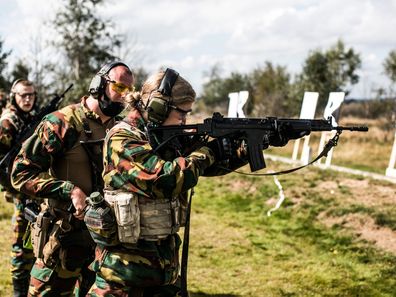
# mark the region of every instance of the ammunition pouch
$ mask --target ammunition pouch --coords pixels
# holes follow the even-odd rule
[[[118,238],[119,242],[124,243],[129,243],[133,244],[137,242],[139,238],[140,232],[140,211],[138,205],[138,198],[133,194],[128,192],[114,191],[105,191],[104,198],[105,200],[110,206],[113,209],[116,220],[118,233]]]
[[[148,241],[155,241],[167,238],[171,234],[177,233],[184,222],[185,217],[184,204],[180,202],[179,196],[171,200],[165,199],[151,199],[137,195],[133,193],[120,191],[105,190],[104,195],[105,199],[114,210],[117,223],[118,235],[120,243],[135,243],[140,239]]]

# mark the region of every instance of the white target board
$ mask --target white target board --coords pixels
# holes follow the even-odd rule
[[[244,111],[243,113],[243,108],[246,103],[249,96],[249,92],[247,91],[241,91],[239,92],[233,92],[228,94],[229,100],[228,113],[228,117],[232,117],[245,118]]]
[[[332,124],[334,126],[338,126],[337,120],[334,115],[340,107],[344,100],[345,96],[345,92],[330,92],[328,102],[324,111],[324,115],[323,115],[325,119],[331,118]],[[320,141],[318,149],[318,154],[321,153],[327,141],[331,139],[335,135],[336,131],[325,131],[322,132]],[[333,152],[333,147],[328,153],[325,162],[325,166],[327,167],[331,165],[332,156]],[[321,164],[323,157],[317,161],[317,164]]]
[[[319,95],[319,93],[315,92],[305,92],[304,94],[303,101],[300,113],[300,119],[313,119],[315,115],[316,108]],[[300,160],[304,164],[309,163],[310,155],[309,139],[309,135],[303,137],[304,141]],[[301,139],[297,139],[294,144],[293,152],[292,157],[293,160],[297,160],[300,142]]]

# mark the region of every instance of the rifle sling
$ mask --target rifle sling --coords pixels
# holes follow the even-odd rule
[[[90,127],[89,123],[81,106],[80,105],[79,111],[81,118],[83,126],[84,133],[88,139],[84,141],[85,140],[80,140],[81,145],[85,151],[90,161],[92,178],[92,185],[93,191],[102,191],[103,185],[101,176],[102,168],[102,164],[99,164],[99,160],[93,150],[92,145],[103,145],[104,138],[97,139],[91,140],[93,133]]]
[[[256,173],[258,174],[252,173],[246,173],[234,170],[235,171],[227,169],[229,168],[221,167],[221,168],[230,172],[234,172],[245,175],[258,176],[269,176],[282,175],[294,172],[310,165],[311,165],[320,159],[325,156],[327,157],[328,152],[334,147],[337,146],[338,141],[339,137],[342,132],[341,130],[338,130],[335,136],[326,143],[321,153],[313,160],[307,164],[297,167],[286,170],[276,172],[268,173]]]
[[[187,205],[186,216],[186,221],[184,230],[183,245],[182,249],[181,266],[181,297],[188,297],[187,282],[187,276],[188,256],[189,242],[190,220],[191,206],[193,194],[194,194],[194,190],[192,187],[190,194]]]

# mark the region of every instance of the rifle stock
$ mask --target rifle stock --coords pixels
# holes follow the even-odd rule
[[[262,169],[266,167],[264,157],[262,151],[270,145],[277,146],[285,146],[289,140],[300,138],[313,132],[322,131],[330,131],[335,130],[339,132],[346,130],[364,132],[368,131],[368,127],[364,126],[333,126],[331,120],[332,119],[324,120],[293,119],[271,117],[263,118],[227,118],[219,113],[214,113],[212,117],[204,119],[203,123],[186,125],[156,126],[149,125],[148,129],[150,140],[157,138],[163,141],[160,143],[151,143],[156,152],[170,141],[175,138],[183,136],[202,136],[203,146],[208,136],[214,138],[227,138],[244,140],[247,145],[248,157],[250,168],[252,172]],[[153,135],[157,137],[150,137]]]

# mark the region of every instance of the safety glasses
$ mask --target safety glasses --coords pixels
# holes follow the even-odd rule
[[[170,108],[178,112],[181,116],[185,118],[186,117],[192,112],[192,109],[185,110],[173,105],[171,105]]]
[[[34,97],[35,95],[35,93],[15,93],[17,94],[24,99],[27,99],[29,97]]]
[[[107,80],[111,85],[111,89],[121,95],[123,95],[127,93],[133,92],[135,88],[133,87],[135,86],[128,86],[120,82],[115,81],[113,80],[107,79]]]

